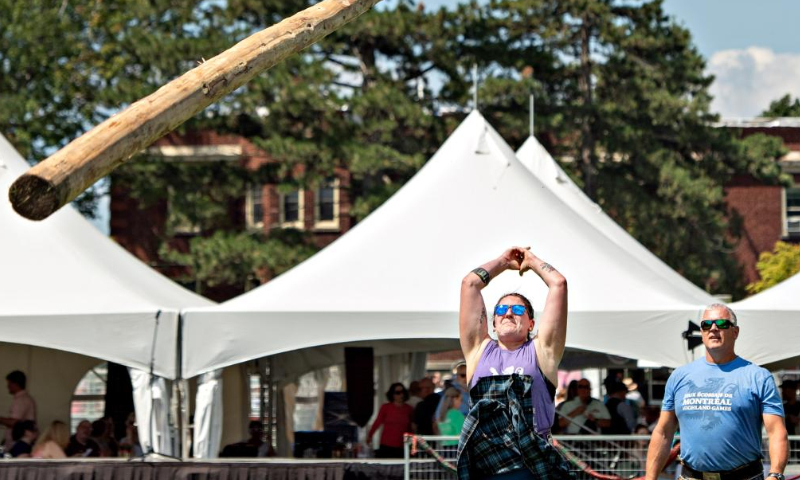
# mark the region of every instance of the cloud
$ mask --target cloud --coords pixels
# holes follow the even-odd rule
[[[775,53],[770,48],[750,47],[744,50],[728,50],[716,52],[709,58],[707,71],[715,76],[715,80],[709,90],[714,97],[712,108],[724,118],[737,117],[755,117],[768,108],[770,102],[779,98],[788,93],[794,97],[800,97],[800,53]]]

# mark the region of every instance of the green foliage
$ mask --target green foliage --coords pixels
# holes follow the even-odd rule
[[[270,237],[242,232],[237,233],[222,231],[218,231],[208,237],[196,236],[189,241],[189,253],[170,248],[166,243],[162,245],[160,254],[166,260],[188,268],[188,274],[178,279],[187,282],[195,282],[197,292],[201,293],[205,287],[233,286],[245,291],[273,276],[280,274],[316,253],[310,238],[296,231],[280,232]]]
[[[747,292],[754,294],[763,291],[800,272],[800,245],[784,243],[780,241],[775,244],[773,252],[762,252],[759,257],[759,260],[756,266],[761,279],[747,286]]]
[[[771,102],[768,109],[762,112],[761,116],[766,117],[796,117],[800,116],[800,99],[795,98],[792,103],[791,95],[787,94],[779,99]]]
[[[242,198],[253,175],[240,165],[226,162],[192,162],[168,161],[143,157],[141,160],[131,162],[119,168],[113,178],[116,185],[129,191],[133,198],[139,201],[141,208],[146,208],[158,205],[163,202],[169,204],[167,228],[164,239],[170,238],[180,231],[191,231],[206,235],[219,230],[228,230],[243,226],[244,218],[231,216],[231,201]]]

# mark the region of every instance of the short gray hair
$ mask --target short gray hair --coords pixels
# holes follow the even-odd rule
[[[715,303],[707,306],[704,310],[704,312],[709,310],[720,309],[726,310],[729,314],[730,318],[733,322],[735,326],[738,326],[738,321],[737,317],[735,313],[731,308],[724,304],[720,303]]]

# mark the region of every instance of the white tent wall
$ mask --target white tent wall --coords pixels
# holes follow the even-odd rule
[[[222,370],[217,370],[199,376],[195,404],[196,402],[194,421],[193,444],[193,458],[217,458],[221,448],[222,424],[224,412],[224,406],[222,398]]]
[[[222,401],[224,406],[222,421],[222,432],[220,438],[221,446],[242,441],[248,437],[248,428],[250,408],[250,382],[249,378],[250,370],[249,366],[245,364],[239,364],[222,369]]]
[[[298,386],[297,382],[291,381],[289,382],[279,382],[277,389],[278,393],[277,398],[277,426],[276,451],[278,456],[288,457],[293,455],[294,434],[295,428],[294,416]]]
[[[133,386],[133,396],[140,443],[145,454],[154,453],[172,456],[176,456],[177,452],[174,445],[169,422],[169,414],[171,406],[171,391],[164,378],[153,376],[140,370],[129,368],[129,372]]]
[[[54,421],[59,420],[69,425],[70,417],[70,408],[74,391],[82,377],[92,368],[102,364],[103,360],[73,353],[28,345],[0,342],[0,364],[3,368],[2,377],[14,370],[23,371],[27,377],[27,390],[37,403],[37,422],[41,431]],[[4,392],[0,396],[0,416],[9,411],[12,397]]]
[[[66,315],[3,315],[3,304],[0,298],[0,328],[3,340],[19,344],[25,344],[91,356],[130,367],[149,371],[151,362],[157,375],[173,379],[177,372],[177,312],[162,312],[158,320],[151,313]],[[31,306],[36,303],[31,299]]]
[[[761,365],[766,364],[772,368],[794,368],[800,364],[800,273],[795,275],[772,287],[748,298],[729,305],[737,314],[741,334],[737,340],[737,351],[742,357]],[[780,345],[776,345],[776,334],[780,339]]]
[[[460,281],[467,272],[514,244],[531,245],[538,256],[558,268],[569,280],[570,310],[567,346],[677,367],[691,358],[681,334],[690,320],[697,321],[708,299],[695,297],[651,269],[576,212],[530,172],[479,114],[473,111],[428,163],[396,194],[345,235],[308,260],[270,282],[219,306],[184,311],[183,350],[183,374],[187,377],[254,358],[333,343],[395,339],[458,339],[457,315]],[[507,271],[493,280],[483,293],[487,303],[494,303],[504,292],[519,291],[531,298],[536,312],[540,312],[546,296],[546,286],[532,272],[523,277]]]

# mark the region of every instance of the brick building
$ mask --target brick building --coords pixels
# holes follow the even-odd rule
[[[742,218],[743,235],[735,253],[743,267],[746,284],[759,278],[755,266],[760,252],[771,251],[778,240],[800,242],[800,118],[757,119],[720,121],[719,127],[740,129],[743,136],[759,133],[781,137],[790,152],[780,160],[783,171],[794,175],[795,188],[764,185],[747,176],[736,177],[725,186],[726,200],[732,213]],[[330,181],[316,189],[281,193],[275,185],[253,185],[229,206],[230,214],[240,229],[268,231],[276,227],[291,227],[312,233],[317,247],[322,248],[354,226],[349,213],[351,202],[348,193],[349,173],[341,169]],[[110,232],[117,242],[136,256],[169,276],[175,276],[177,270],[161,262],[158,251],[169,215],[169,206],[165,202],[143,211],[125,190],[112,186]],[[169,134],[148,150],[151,156],[169,161],[199,162],[206,161],[226,161],[237,162],[252,170],[272,161],[268,154],[243,137],[235,135],[222,135],[208,131],[183,135]],[[179,232],[173,242],[184,247],[196,232],[187,229]],[[217,300],[225,300],[241,292],[222,290],[203,293]]]
[[[741,217],[743,230],[743,234],[735,253],[744,271],[745,283],[751,283],[759,279],[755,265],[761,252],[771,251],[777,241],[785,241],[793,243],[800,241],[800,118],[755,118],[743,120],[723,120],[718,127],[739,129],[744,137],[758,133],[782,138],[785,146],[790,151],[779,161],[783,171],[793,176],[795,184],[792,188],[787,188],[760,184],[751,177],[742,176],[732,179],[725,187],[726,201],[732,213]]]
[[[227,207],[235,229],[268,232],[274,227],[293,228],[311,233],[315,244],[319,249],[327,245],[351,228],[353,221],[350,216],[350,201],[348,192],[349,172],[340,169],[329,181],[315,189],[301,189],[290,192],[280,192],[275,184],[253,184]],[[175,277],[181,270],[177,267],[164,263],[158,253],[170,216],[168,200],[145,209],[122,188],[112,183],[110,198],[110,234],[118,243],[143,261],[170,277]],[[255,170],[272,161],[268,154],[243,137],[236,135],[223,135],[210,131],[182,135],[170,134],[161,139],[148,149],[148,154],[155,159],[179,162],[236,162],[248,169]],[[175,235],[170,244],[179,249],[188,249],[188,240],[198,234],[190,226],[171,225]],[[218,288],[203,293],[218,302],[242,293],[230,289]]]

